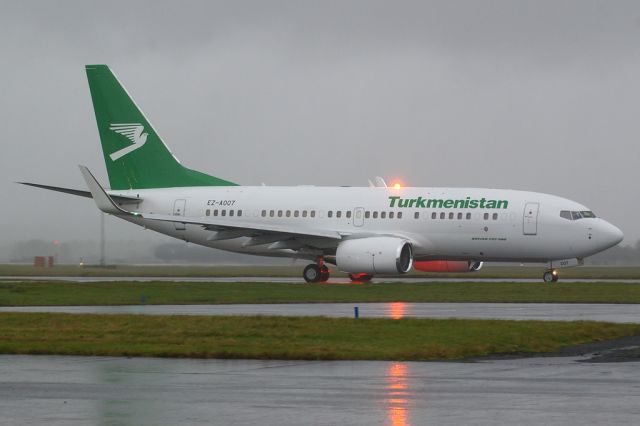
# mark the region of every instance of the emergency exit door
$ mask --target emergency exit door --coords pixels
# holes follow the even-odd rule
[[[523,216],[523,231],[524,235],[537,235],[537,223],[539,208],[539,203],[526,203]]]

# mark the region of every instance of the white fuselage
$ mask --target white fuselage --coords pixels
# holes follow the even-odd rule
[[[411,241],[415,259],[538,262],[582,258],[611,247],[622,240],[622,231],[601,218],[585,217],[574,220],[561,216],[560,211],[583,212],[590,209],[571,200],[547,194],[512,190],[469,188],[442,188],[414,187],[396,188],[348,187],[271,187],[229,186],[154,189],[126,191],[109,191],[113,195],[139,196],[143,200],[138,205],[126,207],[139,212],[200,218],[223,218],[229,221],[260,223],[303,230],[328,230],[340,233],[345,239],[384,235],[402,236]],[[197,244],[230,251],[269,256],[305,257],[304,252],[272,247],[269,243],[247,246],[248,236],[211,241],[214,232],[199,225],[170,223],[129,217],[129,221],[164,234]],[[334,241],[318,239],[313,245],[331,251],[338,244]]]

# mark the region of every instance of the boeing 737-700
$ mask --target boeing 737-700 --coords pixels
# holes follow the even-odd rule
[[[543,278],[547,283],[558,279],[557,268],[581,265],[584,258],[618,244],[623,238],[622,232],[581,204],[558,196],[526,191],[477,188],[402,187],[379,184],[368,187],[244,186],[187,168],[177,160],[107,65],[88,65],[86,70],[110,186],[106,191],[86,167],[79,166],[89,191],[29,183],[24,184],[91,198],[102,211],[148,229],[192,243],[238,253],[306,259],[311,262],[304,268],[303,277],[308,282],[323,282],[329,279],[329,265],[349,274],[353,281],[368,281],[376,274],[403,274],[413,269],[429,272],[470,272],[479,270],[485,261],[508,262],[534,262],[546,265]]]

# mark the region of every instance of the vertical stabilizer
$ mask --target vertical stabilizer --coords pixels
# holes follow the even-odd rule
[[[228,186],[237,184],[186,168],[175,158],[108,66],[104,65],[87,65],[86,70],[105,161],[111,188],[118,190],[196,186]]]

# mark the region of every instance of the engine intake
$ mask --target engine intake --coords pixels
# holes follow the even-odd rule
[[[410,271],[413,263],[413,252],[411,244],[406,240],[394,237],[371,237],[366,238],[347,240],[342,242],[338,245],[336,253],[336,262],[338,269],[344,272],[355,273],[378,274],[389,274],[406,273]]]

